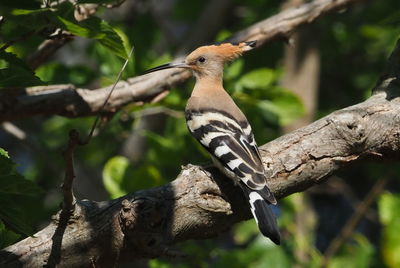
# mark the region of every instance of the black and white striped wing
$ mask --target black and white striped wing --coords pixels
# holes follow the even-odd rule
[[[267,201],[276,205],[276,201],[266,184],[265,176],[260,155],[252,133],[250,125],[246,122],[239,122],[229,115],[219,111],[214,111],[195,113],[187,111],[187,124],[190,132],[211,154],[222,166],[225,170],[225,174],[230,175],[244,184],[249,188],[256,191]]]

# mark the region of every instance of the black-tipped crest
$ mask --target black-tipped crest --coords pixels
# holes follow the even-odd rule
[[[244,43],[248,46],[252,48],[255,48],[257,43],[257,40],[253,40],[251,41],[246,41],[242,43]],[[224,44],[228,43],[225,41],[221,41],[223,42],[219,42],[207,44],[208,45],[214,45],[219,46],[223,44]],[[227,42],[230,44],[234,46],[239,46],[241,42]]]
[[[257,41],[255,40],[251,41],[244,42],[247,43],[245,44],[253,48],[255,48],[257,43]]]

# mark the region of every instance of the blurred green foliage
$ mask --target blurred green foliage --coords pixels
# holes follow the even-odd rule
[[[123,75],[123,79],[135,76],[147,69],[170,61],[185,39],[208,1],[174,1],[170,15],[178,37],[171,38],[148,9],[139,7],[128,15],[101,8],[87,20],[77,21],[74,17],[75,6],[67,1],[50,8],[41,8],[41,1],[21,0],[3,0],[0,4],[1,15],[6,19],[0,26],[0,46],[9,46],[4,50],[0,49],[0,91],[4,88],[45,84],[71,83],[81,87],[96,88],[113,84],[131,46],[136,49]],[[190,163],[201,164],[209,162],[208,154],[187,132],[182,112],[193,85],[193,80],[172,90],[161,102],[140,107],[131,105],[118,112],[89,144],[76,150],[78,181],[87,179],[91,189],[76,189],[76,195],[86,199],[93,189],[100,186],[104,187],[106,195],[94,195],[94,199],[115,198],[127,193],[164,184],[175,178],[181,166]],[[342,13],[326,15],[316,22],[314,38],[318,39],[321,58],[321,69],[318,117],[343,107],[357,103],[367,98],[400,32],[400,4],[398,0],[372,1],[349,8]],[[15,122],[29,134],[32,152],[18,142],[2,145],[19,165],[22,176],[4,150],[0,150],[0,246],[4,247],[40,228],[58,209],[61,198],[58,188],[61,180],[63,163],[60,153],[66,143],[68,131],[75,127],[83,136],[90,128],[94,118],[68,118],[54,116],[50,118],[36,118]],[[277,247],[260,235],[254,221],[238,223],[228,234],[222,234],[220,239],[195,242],[189,241],[176,246],[191,257],[183,260],[152,260],[148,262],[149,267],[295,267],[320,267],[323,256],[315,244],[317,230],[309,230],[301,237],[296,230],[296,216],[302,209],[295,195],[280,201],[279,222],[283,236],[283,246]],[[282,65],[283,42],[273,42],[247,54],[226,67],[224,75],[225,86],[251,122],[258,143],[262,144],[279,136],[282,128],[303,114],[304,106],[296,95],[279,85],[285,71]],[[398,193],[385,193],[380,197],[377,208],[382,226],[382,234],[380,243],[372,243],[358,230],[329,262],[328,267],[400,267],[399,221],[400,205]],[[238,31],[280,11],[281,1],[266,0],[246,1],[233,0],[230,13],[222,23],[213,40],[203,42],[220,41]],[[26,62],[49,33],[58,28],[65,29],[78,37],[59,51],[54,58],[32,71]],[[155,130],[142,128],[141,124],[146,118],[139,113],[155,107],[167,107],[175,114],[164,116],[162,127]],[[131,161],[128,155],[122,153],[126,140],[133,134],[139,135],[147,148],[136,161]],[[356,176],[367,181],[375,181],[384,170],[369,166]],[[306,252],[308,258],[306,262],[298,260],[295,254],[300,250]],[[115,3],[111,0],[80,0],[79,3]],[[354,186],[362,189],[367,184],[363,182]]]
[[[27,65],[25,62],[18,58],[15,54],[7,52],[0,50],[0,88],[10,86],[10,85],[24,87],[22,86],[43,85],[46,84],[38,78],[34,73]]]
[[[383,229],[381,253],[383,257],[384,263],[389,267],[400,267],[400,233],[398,229],[400,225],[400,194],[384,193],[380,198],[378,203],[380,220],[384,227]]]
[[[0,148],[0,180],[1,184],[0,191],[0,237],[2,238],[0,241],[0,246],[4,247],[9,243],[14,243],[20,236],[16,234],[31,235],[33,234],[32,222],[29,221],[29,216],[25,211],[28,207],[28,203],[34,201],[33,197],[39,195],[42,191],[34,182],[26,180],[16,170],[16,164],[11,161],[8,154],[4,149]],[[6,224],[11,229],[5,229]]]

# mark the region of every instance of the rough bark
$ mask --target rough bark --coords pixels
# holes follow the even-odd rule
[[[79,88],[70,84],[45,86],[6,91],[0,92],[0,121],[12,120],[37,115],[52,115],[56,114],[71,117],[86,116],[101,113],[113,113],[130,103],[141,104],[145,102],[157,101],[167,94],[170,88],[187,80],[190,76],[189,71],[183,71],[179,69],[172,70],[133,78],[119,82],[105,109],[101,110],[103,102],[109,91],[109,87],[94,90]],[[260,45],[277,38],[287,39],[294,30],[301,25],[313,22],[317,18],[324,14],[344,7],[360,0],[315,0],[315,1],[284,11],[237,33],[226,41],[233,42],[252,40],[258,40]],[[176,60],[181,59],[177,56]]]
[[[85,267],[89,266],[102,267],[109,267],[119,262],[144,258],[163,256],[174,256],[178,253],[169,250],[168,246],[183,240],[194,239],[204,239],[215,236],[226,230],[235,223],[249,218],[250,214],[246,203],[239,189],[226,180],[215,170],[191,165],[185,167],[174,181],[161,187],[136,192],[108,202],[78,201],[72,215],[68,217],[57,215],[49,226],[39,232],[33,237],[29,237],[1,251],[0,256],[0,266],[51,267]],[[265,168],[270,175],[269,186],[278,199],[295,192],[301,191],[320,182],[334,171],[358,159],[398,160],[400,155],[400,80],[400,41],[389,61],[388,66],[377,85],[372,96],[364,102],[337,111],[309,125],[261,146],[261,152]]]

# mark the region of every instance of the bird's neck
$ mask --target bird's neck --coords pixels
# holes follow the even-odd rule
[[[224,92],[225,94],[225,90],[223,88],[223,81],[222,76],[196,76],[196,83],[192,92],[192,96],[195,97],[205,96],[210,96]]]

